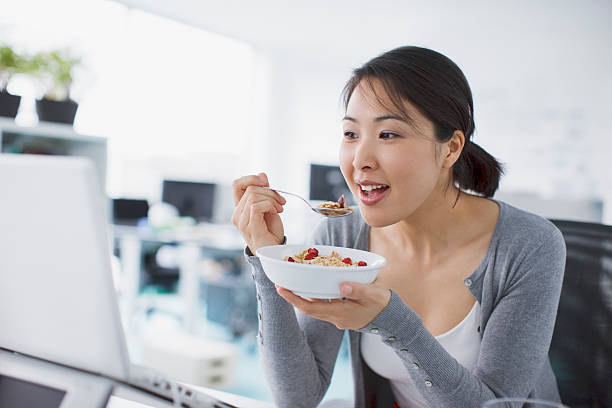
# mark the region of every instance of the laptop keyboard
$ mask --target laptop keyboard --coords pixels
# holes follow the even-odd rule
[[[169,379],[148,368],[134,365],[132,365],[132,373],[128,382],[132,386],[151,393],[163,398],[173,403],[176,407],[195,408],[238,408],[234,406],[221,401],[205,393]]]

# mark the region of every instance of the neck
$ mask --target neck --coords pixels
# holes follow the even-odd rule
[[[390,245],[400,248],[404,253],[408,253],[413,259],[426,264],[431,264],[440,256],[460,242],[460,235],[464,221],[468,220],[467,205],[468,195],[459,191],[456,187],[452,186],[448,190],[433,194],[415,211],[408,217],[392,225],[380,229],[388,240]]]

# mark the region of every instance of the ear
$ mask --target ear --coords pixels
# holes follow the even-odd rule
[[[465,136],[463,132],[459,130],[455,130],[453,134],[449,140],[444,143],[443,150],[443,159],[442,168],[451,168],[458,159],[462,151],[465,144]]]

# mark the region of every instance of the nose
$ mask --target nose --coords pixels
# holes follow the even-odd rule
[[[359,170],[364,170],[368,169],[372,170],[377,168],[376,151],[375,146],[363,137],[358,143],[354,152],[353,162],[352,162],[354,169]]]

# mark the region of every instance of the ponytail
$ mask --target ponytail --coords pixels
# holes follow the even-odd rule
[[[453,179],[456,185],[463,190],[470,190],[480,194],[486,197],[492,197],[499,186],[499,181],[503,172],[503,167],[501,163],[478,145],[468,140],[459,158],[453,167]]]

